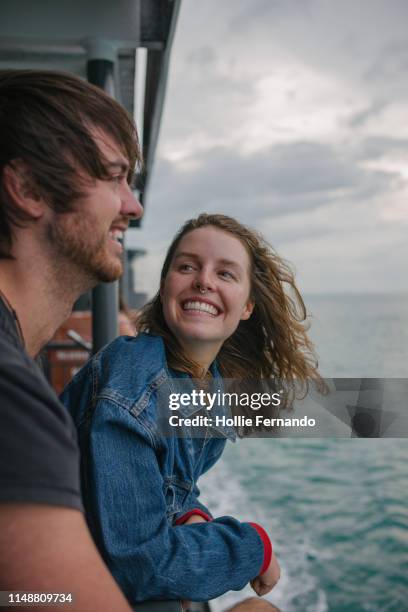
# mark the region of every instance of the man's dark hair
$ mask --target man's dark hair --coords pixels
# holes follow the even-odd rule
[[[103,180],[109,178],[106,163],[91,133],[92,126],[101,129],[117,143],[130,163],[129,182],[136,164],[141,164],[141,155],[134,121],[127,111],[116,101],[98,88],[71,74],[51,71],[23,70],[0,70],[0,258],[11,258],[10,252],[13,239],[13,227],[24,225],[28,220],[24,212],[13,204],[3,184],[3,169],[14,161],[22,162],[28,174],[27,179],[34,188],[56,212],[63,213],[72,210],[74,202],[85,194],[83,182],[78,174],[79,169],[91,177]]]

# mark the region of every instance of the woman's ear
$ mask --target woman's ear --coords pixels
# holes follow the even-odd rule
[[[245,320],[249,319],[252,313],[255,306],[255,303],[251,300],[249,300],[245,306],[241,317],[241,320]]]
[[[5,166],[3,172],[3,183],[6,190],[13,203],[24,212],[28,219],[30,218],[34,220],[39,218],[44,214],[45,208],[45,204],[34,184],[34,180],[29,169],[24,161],[16,158]]]

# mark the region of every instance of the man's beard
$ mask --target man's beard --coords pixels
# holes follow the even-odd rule
[[[97,221],[83,214],[75,213],[57,214],[54,218],[54,222],[49,224],[46,229],[46,238],[54,254],[55,262],[61,265],[73,264],[76,271],[72,274],[82,274],[89,279],[90,285],[102,282],[111,282],[118,279],[123,274],[123,262],[119,254],[115,254],[109,247],[109,238],[107,233],[96,235]]]

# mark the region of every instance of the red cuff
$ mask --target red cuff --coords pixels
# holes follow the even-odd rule
[[[191,516],[196,515],[200,516],[206,520],[207,522],[212,521],[212,517],[200,509],[196,508],[189,511],[180,517],[175,521],[175,525],[183,525]]]
[[[259,575],[261,575],[268,569],[272,556],[272,545],[268,535],[264,529],[260,525],[256,523],[250,522],[250,525],[255,528],[261,538],[264,546],[264,558],[262,566]]]

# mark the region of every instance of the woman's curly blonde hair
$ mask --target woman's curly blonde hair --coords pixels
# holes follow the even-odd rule
[[[284,405],[290,406],[295,396],[306,395],[309,381],[315,381],[319,390],[324,390],[324,384],[318,372],[314,347],[307,334],[308,327],[306,307],[294,280],[294,275],[287,262],[282,259],[257,231],[249,228],[231,217],[219,214],[201,214],[195,219],[188,220],[177,233],[167,252],[161,273],[161,284],[166,277],[180,241],[187,234],[197,229],[210,226],[228,233],[239,239],[246,249],[250,260],[250,298],[255,305],[249,320],[241,320],[236,330],[223,344],[217,356],[218,369],[224,378],[242,380],[275,379],[286,389]],[[152,300],[143,307],[136,324],[138,331],[145,331],[162,336],[166,346],[169,365],[173,368],[189,373],[193,378],[200,378],[198,365],[185,356],[180,345],[168,327],[164,318],[159,290]]]

